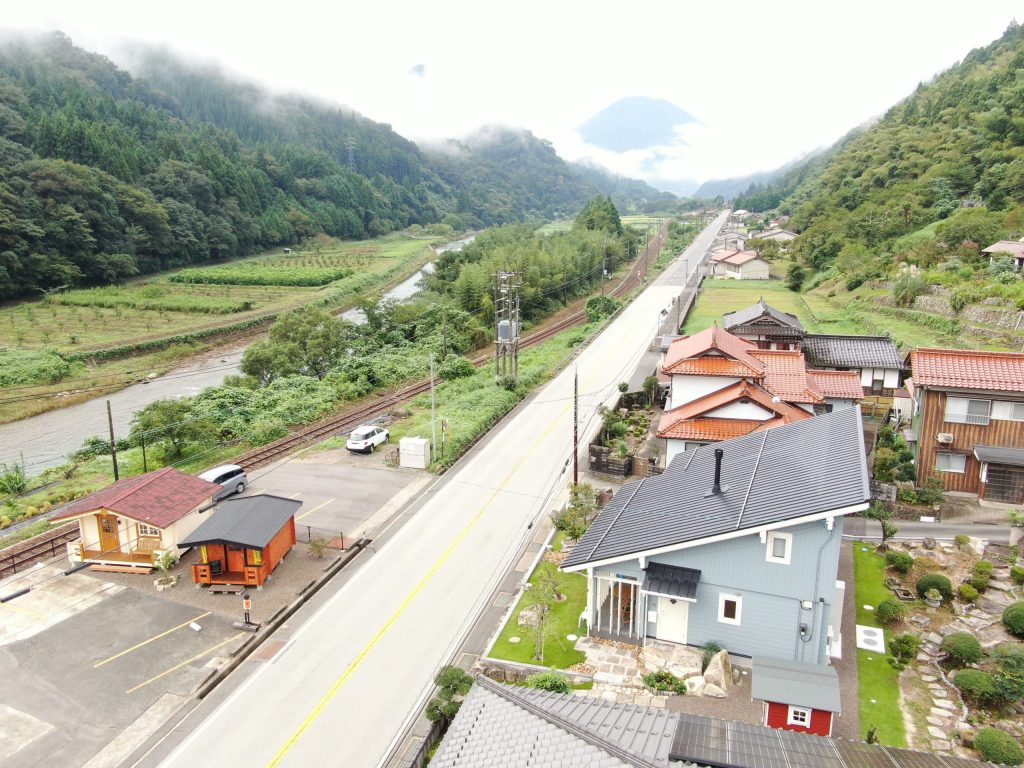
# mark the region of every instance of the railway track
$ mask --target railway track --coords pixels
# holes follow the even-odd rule
[[[21,544],[17,544],[5,549],[0,554],[0,578],[26,570],[37,561],[43,559],[49,559],[65,553],[64,544],[79,538],[79,526],[75,523],[70,523],[30,539]]]
[[[266,445],[248,452],[233,461],[249,471],[272,462],[293,451],[336,434],[344,433],[364,422],[381,415],[398,405],[430,389],[430,380],[423,380],[382,395],[373,401],[365,403]],[[667,223],[662,226],[657,240],[652,237],[625,277],[609,292],[613,297],[620,298],[642,283],[661,250],[661,246],[667,235]],[[576,311],[524,337],[519,346],[526,347],[538,344],[568,329],[586,321],[586,311]],[[478,367],[487,363],[493,359],[491,354],[483,354],[471,360]]]

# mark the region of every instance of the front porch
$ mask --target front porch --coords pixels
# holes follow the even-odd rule
[[[124,551],[109,549],[92,549],[84,547],[81,539],[67,544],[68,557],[71,563],[79,563],[88,562],[97,567],[108,566],[116,566],[121,570],[129,567],[141,573],[150,573],[155,567],[155,560],[159,550],[147,547],[135,547]]]

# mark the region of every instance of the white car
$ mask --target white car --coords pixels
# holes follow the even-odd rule
[[[361,425],[354,430],[350,435],[345,447],[350,451],[372,453],[375,447],[389,441],[389,431],[384,428],[372,425]]]

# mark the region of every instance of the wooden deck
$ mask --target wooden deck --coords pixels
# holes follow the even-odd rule
[[[81,551],[82,560],[113,563],[119,563],[138,564],[153,567],[152,551],[116,552],[85,549]]]

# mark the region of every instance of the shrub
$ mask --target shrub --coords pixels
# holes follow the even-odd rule
[[[437,695],[429,701],[426,710],[426,717],[432,721],[443,720],[452,721],[460,708],[462,699],[472,686],[474,681],[470,675],[458,667],[445,666],[437,674],[434,681],[440,690]]]
[[[706,669],[712,657],[721,651],[722,649],[721,645],[715,641],[707,641],[702,647],[702,670]]]
[[[1024,636],[1024,602],[1019,601],[1012,604],[1005,609],[1002,614],[1002,622],[1012,634],[1019,636]]]
[[[672,692],[679,695],[686,694],[686,685],[684,681],[680,680],[666,670],[661,670],[656,672],[643,676],[643,680],[646,686],[654,691],[667,692]]]
[[[893,599],[887,599],[878,605],[875,612],[878,620],[883,626],[890,626],[899,622],[905,617],[906,610],[902,604]]]
[[[941,594],[944,601],[948,601],[952,600],[953,594],[952,584],[946,576],[936,573],[926,573],[920,577],[917,583],[917,592],[920,597],[924,597],[930,589],[935,589]]]
[[[218,267],[194,268],[181,270],[167,278],[173,283],[233,285],[286,286],[321,286],[353,275],[353,269],[338,267],[301,267],[284,264],[280,266],[247,264]]]
[[[528,687],[535,688],[546,691],[558,693],[570,693],[572,688],[568,680],[564,675],[554,672],[544,672],[531,675],[526,678],[525,683]]]
[[[962,584],[959,589],[959,593],[962,600],[973,603],[979,597],[979,591],[969,584]]]
[[[941,644],[941,649],[947,653],[952,661],[958,666],[962,667],[976,663],[982,659],[983,653],[980,643],[975,636],[967,632],[954,632],[944,638]]]
[[[1024,751],[1015,739],[1004,731],[991,727],[980,730],[975,738],[975,747],[980,753],[984,761],[1009,765],[1018,765],[1024,762]]]
[[[1010,574],[1012,581],[1016,584],[1020,585],[1024,584],[1024,567],[1015,565],[1010,567]]]
[[[441,378],[448,381],[473,375],[476,369],[472,362],[463,357],[456,355],[448,355],[440,366],[439,371]]]
[[[919,277],[907,273],[901,276],[893,285],[893,294],[896,304],[902,307],[909,307],[917,297],[926,293],[928,289],[927,284]]]
[[[976,575],[982,575],[987,578],[990,576],[993,566],[991,562],[985,560],[981,560],[974,564],[971,572]]]
[[[970,537],[965,534],[957,534],[954,540],[956,545],[959,547],[969,544]]]
[[[977,574],[973,574],[969,581],[970,586],[982,593],[988,587],[989,579],[988,575]]]
[[[956,686],[967,699],[978,705],[986,705],[994,701],[997,696],[997,689],[992,675],[981,670],[971,669],[965,669],[958,672],[954,680]]]
[[[886,562],[889,567],[902,574],[906,574],[913,565],[914,559],[909,553],[901,551],[891,551],[886,554]]]
[[[901,634],[890,638],[889,643],[889,653],[888,662],[892,667],[898,671],[902,671],[915,657],[920,646],[920,640],[916,635],[908,634]]]

